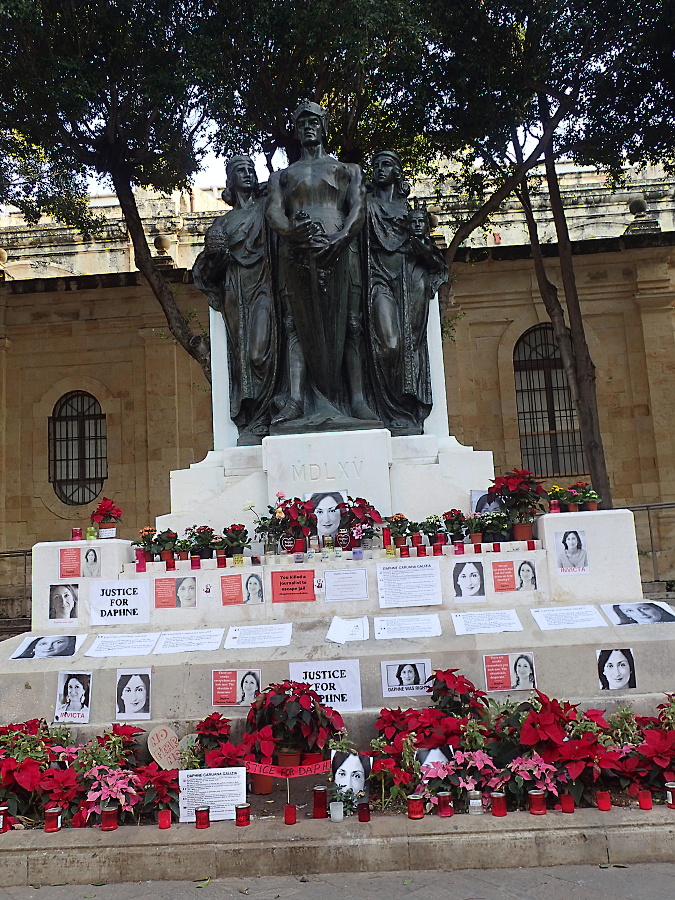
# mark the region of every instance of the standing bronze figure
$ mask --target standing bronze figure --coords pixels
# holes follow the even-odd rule
[[[193,268],[193,277],[195,285],[207,294],[209,305],[223,315],[227,332],[231,417],[239,428],[239,445],[259,444],[269,431],[279,361],[278,332],[273,296],[269,244],[264,212],[265,200],[260,191],[253,161],[247,156],[234,156],[226,165],[227,187],[222,198],[234,207],[224,215],[216,219],[206,234],[204,251],[198,256]]]
[[[357,236],[365,221],[365,194],[360,167],[342,163],[325,150],[326,113],[319,105],[305,100],[293,113],[294,130],[301,146],[301,159],[270,177],[267,220],[278,237],[278,287],[285,323],[289,391],[281,410],[273,420],[271,430],[295,432],[373,427],[381,424],[366,401],[362,365],[362,277]]]

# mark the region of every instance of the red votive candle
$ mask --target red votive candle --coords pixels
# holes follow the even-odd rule
[[[455,555],[461,555],[465,553],[465,549],[464,544],[463,542],[457,542],[453,544],[454,548],[454,551]]]
[[[83,539],[82,527],[72,527],[71,530],[71,540],[74,541]]]
[[[400,557],[403,558],[409,558],[410,556],[410,548],[407,546],[402,546],[399,548],[400,552]]]
[[[384,527],[382,530],[382,541],[385,548],[391,545],[392,542],[391,537],[391,529]]]
[[[493,542],[492,545],[493,552],[500,552],[501,550],[501,543],[499,542]]]
[[[532,815],[546,815],[546,796],[544,790],[534,790],[528,792],[529,802],[529,810]]]
[[[217,562],[217,568],[226,568],[227,566],[227,560],[226,556],[222,555],[224,556],[217,556],[216,560]]]
[[[560,508],[558,499],[549,499],[549,513],[553,514],[560,513]]]
[[[205,829],[210,827],[210,806],[205,806],[203,807],[195,808],[195,825],[196,829]]]
[[[433,556],[443,556],[443,551],[444,543],[434,543],[432,550]]]
[[[250,803],[235,804],[235,824],[239,827],[244,827],[250,825]]]
[[[611,811],[611,801],[609,791],[596,791],[596,803],[598,810],[605,811]]]
[[[61,830],[61,819],[62,811],[60,807],[53,807],[45,810],[44,832],[53,833]]]
[[[418,557],[426,557],[427,555],[427,550],[426,546],[420,545],[416,545],[416,553]]]
[[[199,555],[191,555],[190,559],[191,563],[191,569],[201,569],[201,559]]]
[[[653,808],[653,803],[651,791],[647,790],[640,790],[638,793],[638,798],[639,808],[645,810],[649,810]]]
[[[362,802],[357,805],[358,822],[369,822],[371,817],[370,814],[370,808],[368,802]]]
[[[284,807],[284,821],[286,825],[291,825],[296,824],[297,820],[297,808],[295,804],[286,804]]]
[[[482,543],[474,543],[476,544],[472,544],[474,553],[482,553]]]
[[[668,808],[675,809],[675,782],[665,782],[666,796],[666,803]]]
[[[421,545],[423,540],[422,535],[418,533],[415,533],[411,535],[411,542],[413,546],[417,546]]]
[[[147,570],[147,565],[146,560],[143,556],[143,558],[138,557],[136,561],[136,573],[145,573]]]
[[[158,811],[158,827],[163,830],[171,827],[172,821],[172,814],[170,809],[163,809]]]
[[[438,817],[450,817],[454,815],[454,811],[451,792],[447,791],[437,792],[437,801]]]
[[[167,558],[165,561],[166,570],[171,571],[176,569],[175,558],[176,557],[172,556]]]
[[[527,549],[530,550],[535,550],[536,548],[536,544],[535,540],[528,540],[527,543]]]
[[[110,831],[118,829],[118,806],[101,809],[101,831]]]
[[[502,792],[493,792],[490,794],[491,800],[491,808],[492,816],[497,817],[503,817],[507,815],[506,794]]]
[[[437,532],[434,538],[433,543],[437,543],[442,545],[446,544],[448,540],[448,536],[446,532]]]
[[[10,830],[9,817],[8,806],[3,803],[0,807],[0,833],[4,833]]]
[[[413,819],[420,819],[424,818],[424,801],[421,795],[413,794],[407,796],[407,810],[408,818]]]
[[[313,790],[313,819],[324,819],[328,817],[327,806],[328,789],[324,786],[315,786]]]
[[[561,808],[563,813],[574,813],[575,809],[575,804],[573,795],[568,793],[563,793],[560,797]]]

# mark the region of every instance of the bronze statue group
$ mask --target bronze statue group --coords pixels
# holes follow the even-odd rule
[[[239,445],[260,443],[265,435],[387,427],[393,435],[419,434],[432,407],[431,384],[426,333],[430,301],[448,276],[443,256],[431,238],[427,209],[410,207],[400,159],[393,151],[382,151],[374,157],[371,181],[366,185],[360,166],[340,162],[325,150],[326,113],[319,105],[305,100],[293,113],[294,130],[301,148],[300,159],[271,176],[266,186],[259,185],[251,157],[237,155],[226,162],[227,186],[222,198],[233,208],[215,221],[206,234],[205,247],[193,266],[194,283],[207,295],[210,306],[222,313],[227,334],[231,417],[239,429]]]

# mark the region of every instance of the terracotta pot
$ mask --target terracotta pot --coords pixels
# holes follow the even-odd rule
[[[483,537],[482,533],[470,533],[469,536],[471,543],[475,544],[479,544],[483,543]]]
[[[513,536],[515,541],[525,541],[533,539],[533,523],[514,523],[513,528]]]
[[[406,546],[408,540],[404,537],[394,537],[394,544],[397,548],[398,547]]]
[[[319,763],[323,761],[323,752],[310,752],[302,753],[301,760],[301,765],[313,765]]]
[[[568,503],[567,508],[568,512],[577,512],[579,509],[579,505],[576,503]]]
[[[276,753],[277,765],[281,767],[296,767],[300,765],[302,755],[300,751],[295,752],[291,751],[287,752],[281,751]]]
[[[586,506],[588,511],[597,511],[598,509],[598,501],[587,501]]]
[[[273,776],[255,773],[251,773],[251,793],[258,795],[263,795],[272,793],[273,789]]]
[[[154,560],[154,554],[152,551],[148,550],[144,550],[144,557],[146,562],[153,562]]]
[[[190,556],[190,555],[189,551],[178,551],[178,559],[181,560],[188,560]]]
[[[160,560],[165,561],[174,559],[174,555],[173,551],[169,550],[161,550],[160,553]]]

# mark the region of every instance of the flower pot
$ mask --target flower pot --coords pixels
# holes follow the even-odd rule
[[[273,789],[273,776],[264,774],[252,773],[251,776],[251,793],[258,795],[266,795],[272,793]]]
[[[576,503],[568,503],[567,510],[568,508],[568,512],[578,512],[580,506]]]
[[[482,533],[470,533],[469,536],[471,543],[476,544],[481,544],[483,541],[483,537]]]
[[[597,511],[598,509],[598,501],[589,501],[586,503],[586,507],[588,511]]]
[[[323,753],[318,751],[316,752],[310,752],[302,753],[301,760],[301,765],[312,765],[320,763],[323,761]]]
[[[298,767],[301,763],[301,757],[302,755],[300,751],[278,751],[276,755],[277,763],[280,767]]]
[[[98,537],[101,539],[112,539],[117,537],[117,523],[112,522],[110,523],[100,523]]]
[[[598,810],[605,811],[611,810],[611,802],[610,795],[609,791],[596,791],[596,803]]]
[[[161,550],[160,553],[160,560],[165,561],[172,560],[174,559],[174,555],[173,551],[169,550]]]
[[[525,541],[533,539],[533,523],[513,523],[513,536],[515,541]]]
[[[145,562],[153,562],[154,560],[154,554],[152,551],[148,550],[143,550]]]
[[[448,541],[448,536],[446,532],[439,532],[434,536],[433,543],[445,545]]]
[[[213,548],[199,548],[199,555],[201,559],[209,559],[213,558]]]
[[[408,540],[404,537],[394,537],[394,545],[399,548],[403,546],[406,546]]]

